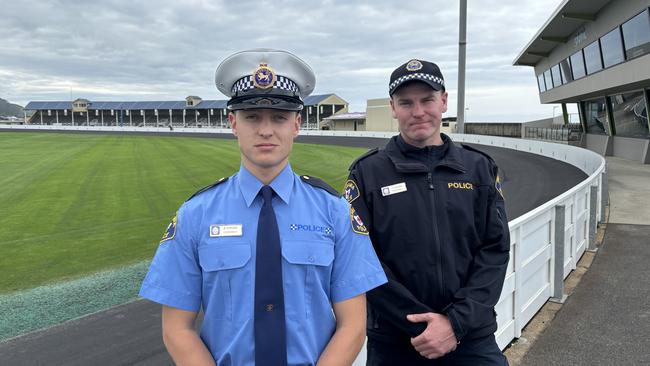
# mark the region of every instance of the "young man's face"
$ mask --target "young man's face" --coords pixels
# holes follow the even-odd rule
[[[421,82],[412,82],[399,88],[392,96],[390,102],[393,117],[398,120],[400,132],[403,138],[408,144],[419,147],[441,144],[440,129],[442,115],[447,109],[447,93],[443,91],[436,91],[426,84]]]
[[[242,157],[242,162],[246,168],[254,172],[274,170],[274,168],[282,169],[288,161],[289,155],[292,149],[293,141],[298,134],[301,121],[301,115],[294,111],[288,111],[268,109],[253,109],[249,110],[240,110],[230,113],[228,117],[232,128],[233,134],[237,137]]]

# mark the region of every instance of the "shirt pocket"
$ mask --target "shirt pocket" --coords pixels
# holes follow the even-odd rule
[[[288,240],[283,242],[282,255],[289,264],[283,274],[285,281],[285,288],[293,292],[288,296],[297,300],[291,309],[286,308],[288,316],[303,314],[306,318],[310,318],[314,312],[321,313],[326,308],[331,313],[329,297],[332,264],[334,259],[334,243],[330,241]],[[305,295],[300,302],[301,294]],[[288,297],[285,292],[285,299]]]
[[[249,319],[252,305],[251,265],[251,247],[249,242],[237,242],[221,243],[208,245],[198,248],[199,262],[203,272],[203,302],[206,315],[214,319],[222,319],[239,322]]]

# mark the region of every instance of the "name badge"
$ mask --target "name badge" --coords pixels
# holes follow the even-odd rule
[[[387,186],[381,188],[382,196],[387,196],[407,191],[407,188],[405,182],[401,182],[393,185]]]
[[[238,236],[242,236],[242,224],[230,224],[228,225],[210,225],[210,237],[225,237]]]

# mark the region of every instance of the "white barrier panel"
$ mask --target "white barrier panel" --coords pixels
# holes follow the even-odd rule
[[[529,140],[489,136],[451,134],[453,141],[488,145],[532,153],[563,161],[577,167],[587,174],[588,178],[566,192],[517,218],[509,222],[511,241],[510,259],[500,300],[496,306],[498,327],[496,334],[498,344],[503,349],[515,338],[520,336],[523,328],[553,294],[557,285],[563,287],[563,283],[555,283],[554,269],[556,260],[562,261],[562,279],[567,277],[590,244],[590,215],[596,215],[596,222],[601,222],[604,182],[603,177],[606,172],[606,163],[603,157],[591,151],[568,145]],[[29,130],[129,131],[136,132],[149,132],[230,133],[230,129],[202,128],[174,128],[173,132],[166,128],[144,127],[104,127],[66,126],[10,125],[1,128]],[[389,138],[396,134],[388,132],[326,131],[301,130],[302,135],[319,136],[362,137]],[[565,218],[562,227],[556,227],[555,208],[558,204],[565,207]],[[555,230],[564,230],[564,243],[555,243]],[[598,191],[593,208],[590,197],[591,187],[597,187]],[[560,258],[555,257],[556,244],[563,246],[564,257]],[[354,364],[365,365],[365,349]]]
[[[556,286],[564,287],[562,283],[555,283],[553,271],[556,259],[562,261],[562,273],[559,278],[565,279],[576,266],[578,261],[587,248],[590,240],[589,220],[591,211],[599,223],[602,219],[600,207],[602,203],[602,180],[606,170],[605,159],[596,153],[573,146],[537,141],[488,136],[468,135],[451,135],[454,141],[488,145],[528,152],[563,161],[575,166],[587,174],[589,177],[568,191],[521,216],[510,221],[511,243],[510,261],[501,297],[496,307],[499,328],[496,333],[498,345],[503,349],[515,338],[520,336],[523,328],[553,294]],[[555,228],[555,208],[558,204],[565,207],[565,218],[563,227]],[[589,197],[591,187],[598,187],[596,207],[592,209]],[[555,230],[564,230],[564,243],[555,243]],[[562,245],[564,256],[560,258],[555,258],[555,245]]]

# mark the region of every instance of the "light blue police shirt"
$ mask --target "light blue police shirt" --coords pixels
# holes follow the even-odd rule
[[[203,307],[204,317],[200,335],[219,366],[238,365],[254,365],[254,327],[253,314],[257,225],[263,197],[257,195],[263,184],[242,166],[239,172],[226,181],[195,196],[181,206],[161,242],[140,290],[140,296],[168,306],[194,312]],[[386,277],[363,227],[346,200],[302,181],[287,165],[270,185],[277,194],[273,200],[281,241],[283,261],[282,266],[284,286],[288,365],[315,365],[334,332],[336,323],[331,304],[362,294],[386,282]],[[273,338],[275,329],[268,329],[268,336]]]

